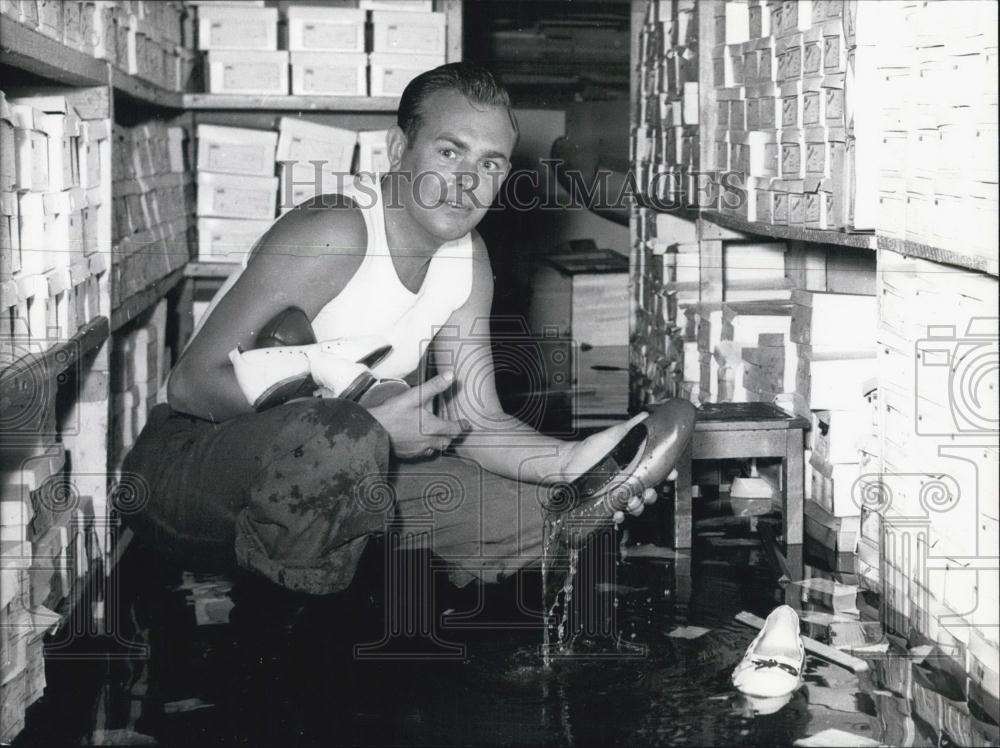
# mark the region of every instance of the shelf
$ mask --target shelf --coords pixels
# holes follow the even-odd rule
[[[398,106],[399,99],[395,97],[324,96],[246,95],[196,93],[183,95],[183,105],[185,109],[200,110],[262,110],[285,111],[343,112],[379,112],[394,113]]]
[[[741,232],[762,235],[781,239],[846,246],[873,250],[877,247],[874,233],[848,233],[835,230],[812,229],[747,221],[738,217],[719,213],[714,211],[702,211],[701,216],[705,220],[722,227]]]
[[[97,348],[110,336],[108,317],[99,316],[78,331],[73,337],[55,344],[43,352],[23,355],[0,373],[0,400],[6,413],[5,420],[17,421],[12,417],[16,410],[37,408],[36,398],[38,394],[38,372],[42,371],[49,381],[58,382],[58,377],[89,353]]]
[[[105,61],[97,59],[26,27],[5,16],[0,24],[0,63],[67,85],[76,86],[106,86],[108,82],[107,66]]]
[[[184,101],[182,94],[169,91],[110,66],[107,62],[71,48],[38,32],[5,18],[0,27],[0,63],[26,71],[64,85],[77,86],[106,86],[110,83],[118,93],[134,100],[155,106],[180,109]]]
[[[180,109],[185,102],[181,93],[169,91],[157,85],[128,74],[117,68],[111,66],[111,83],[117,93],[139,102],[160,107]]]
[[[226,262],[203,262],[191,261],[184,268],[184,275],[186,278],[203,279],[227,279],[236,269],[240,267],[240,263]]]
[[[118,306],[112,310],[111,323],[111,332],[116,331],[121,327],[137,317],[166,295],[184,276],[184,268],[178,268],[151,285],[127,298]]]
[[[996,276],[1000,273],[1000,267],[997,260],[963,253],[910,241],[879,235],[877,239],[877,245],[879,249],[888,250],[904,255],[956,266]]]

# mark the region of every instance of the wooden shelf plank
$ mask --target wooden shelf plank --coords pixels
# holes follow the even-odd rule
[[[1000,274],[1000,265],[997,260],[963,253],[930,245],[879,235],[877,239],[877,245],[879,249],[889,250],[900,254],[961,267],[996,276]]]
[[[12,413],[20,408],[31,407],[38,392],[38,379],[40,372],[51,382],[56,382],[58,377],[86,355],[100,346],[110,335],[109,319],[104,316],[99,316],[83,327],[71,338],[57,343],[41,353],[28,353],[15,361],[0,373],[0,400],[6,413]]]
[[[134,319],[166,295],[184,276],[184,268],[178,268],[151,285],[127,298],[118,306],[112,310],[111,323],[111,332],[116,331],[125,324]]]
[[[67,46],[38,32],[28,28],[5,16],[0,24],[0,63],[61,83],[76,86],[87,86],[108,85],[107,65],[105,61],[97,59]]]
[[[181,93],[169,91],[157,85],[128,74],[117,68],[111,67],[111,81],[116,93],[146,104],[167,108],[181,109],[184,104],[184,99]]]
[[[186,278],[205,279],[226,279],[240,266],[239,263],[225,262],[204,262],[192,261],[187,264],[184,269],[184,274]]]
[[[876,240],[873,233],[849,233],[833,230],[812,229],[746,221],[738,217],[719,213],[714,211],[702,211],[701,217],[710,222],[736,231],[788,240],[847,246],[875,250]]]
[[[183,95],[183,105],[185,109],[202,110],[263,110],[286,111],[336,112],[395,112],[399,101],[397,97],[323,96],[246,95],[196,93]]]

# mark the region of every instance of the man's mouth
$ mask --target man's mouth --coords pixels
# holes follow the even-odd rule
[[[468,210],[471,208],[460,202],[456,201],[446,201],[446,205],[452,209],[461,210]]]

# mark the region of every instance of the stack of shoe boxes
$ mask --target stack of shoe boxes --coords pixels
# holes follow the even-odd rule
[[[186,156],[185,142],[190,142],[188,130],[184,126],[151,123],[130,128],[115,126],[113,134],[113,201],[112,307],[184,265],[190,258],[189,242],[194,202],[192,181],[188,175],[192,160]]]
[[[369,56],[370,96],[399,96],[414,76],[445,63],[447,36],[446,17],[444,13],[405,9],[401,10],[371,10],[372,32],[372,50]]]
[[[0,93],[0,144],[4,166],[0,176],[0,242],[4,250],[0,268],[0,304],[4,317],[1,336],[44,345],[69,336],[101,312],[98,296],[98,277],[106,271],[106,257],[96,254],[99,240],[97,216],[102,204],[100,150],[107,141],[107,123],[103,120],[82,120],[65,97],[58,95],[38,95],[23,90],[8,98]]]
[[[278,49],[278,9],[253,3],[217,5],[207,2],[197,3],[198,50],[205,50],[205,90],[210,93],[233,94],[288,95],[289,90],[289,53]]]
[[[852,223],[855,199],[850,186],[851,168],[855,154],[850,109],[872,106],[862,91],[852,91],[848,84],[848,63],[857,3],[799,0],[751,0],[717,4],[716,45],[713,50],[713,81],[716,87],[717,123],[712,149],[715,169],[743,174],[740,188],[746,192],[745,199],[720,191],[718,209],[751,221],[819,229],[835,229],[851,225],[864,229],[863,220]],[[874,201],[869,197],[859,216],[869,210]]]
[[[367,92],[365,41],[365,11],[360,9],[304,6],[292,6],[287,9],[286,36],[286,47],[289,52],[291,68],[291,92],[295,95],[336,95],[365,96]]]
[[[995,371],[983,364],[996,354],[996,309],[999,301],[996,278],[882,250],[879,254],[879,320],[878,325],[879,425],[884,501],[875,507],[882,516],[883,533],[902,537],[907,526],[924,530],[931,545],[921,551],[947,566],[947,559],[995,553],[997,504],[991,481],[997,480],[998,449],[996,423],[997,393]],[[936,613],[928,607],[943,604],[960,616],[969,614],[977,624],[987,609],[981,602],[972,609],[962,609],[960,590],[963,582],[978,584],[979,601],[987,599],[998,583],[995,569],[949,574],[909,568],[906,548],[882,548],[886,567],[892,574],[884,583],[899,586],[904,575],[920,587],[921,601],[898,612],[904,618],[917,618],[929,626]]]
[[[340,192],[350,179],[350,174],[359,133],[354,131],[320,124],[299,118],[283,117],[279,119],[277,145],[277,159],[279,163],[280,195],[279,210],[283,213],[317,195]]]
[[[120,478],[120,466],[145,424],[149,412],[156,403],[160,387],[166,377],[166,342],[167,300],[161,300],[153,310],[142,319],[119,330],[113,339],[111,356],[112,364],[110,379],[111,397],[111,416],[109,426],[109,464],[116,476]]]
[[[198,48],[205,51],[205,89],[208,93],[267,95],[398,97],[413,77],[446,61],[448,28],[446,13],[433,11],[430,3],[418,2],[394,4],[362,2],[358,8],[290,4],[279,18],[279,9],[254,0],[218,4],[200,0],[191,4],[197,6]],[[365,51],[370,20],[371,47]]]
[[[684,393],[683,349],[693,341],[685,333],[681,317],[684,308],[699,301],[700,277],[697,235],[692,221],[663,212],[659,209],[697,205],[698,127],[697,9],[695,3],[663,1],[650,2],[639,37],[639,65],[638,118],[630,136],[630,160],[640,201],[632,247],[631,275],[634,344],[630,351],[632,397],[635,402],[642,403]]]
[[[107,61],[124,72],[171,91],[186,91],[194,66],[191,32],[186,33],[188,14],[184,4],[177,0],[5,0],[0,6],[5,22],[17,22],[60,42],[70,48]]]
[[[880,235],[936,247],[960,247],[961,251],[996,263],[998,248],[995,226],[997,221],[998,145],[997,5],[993,3],[968,2],[915,4],[893,3],[863,4],[858,21],[858,42],[855,65],[865,70],[874,106],[855,115],[863,120],[877,146],[877,159],[870,159],[867,171],[858,171],[858,187],[875,190],[878,209],[870,219]],[[886,39],[883,29],[895,31]]]
[[[240,262],[252,245],[274,219],[279,181],[274,175],[278,133],[272,131],[199,124],[197,128],[197,208],[199,239],[198,259]]]
[[[697,177],[699,146],[697,15],[695,2],[649,2],[646,21],[641,30],[639,55],[640,65],[638,101],[638,124],[631,133],[633,161],[636,165],[636,182],[639,192],[665,206],[696,205],[700,194]]]

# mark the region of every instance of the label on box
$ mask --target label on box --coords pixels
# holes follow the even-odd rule
[[[820,221],[821,211],[820,206],[822,199],[822,193],[809,193],[804,196],[804,214],[806,223],[817,223]]]
[[[309,22],[303,24],[302,33],[302,48],[307,49],[339,49],[352,50],[357,48],[357,40],[359,32],[363,34],[363,26],[357,26],[352,24]]]
[[[769,96],[764,96],[759,101],[759,125],[761,129],[768,130],[776,128],[776,117],[777,97]]]
[[[772,199],[772,221],[777,224],[788,224],[788,193],[782,192],[772,191],[771,195]]]
[[[799,143],[781,143],[781,170],[782,176],[798,176],[801,171],[801,149]]]
[[[208,160],[204,167],[207,171],[230,172],[242,173],[249,172],[256,174],[267,173],[273,162],[273,158],[265,160],[267,155],[264,149],[257,145],[240,145],[233,143],[220,144],[211,142],[208,146]]]
[[[337,93],[360,94],[364,92],[358,91],[359,78],[357,71],[350,67],[321,67],[305,66],[303,70],[303,84],[305,90],[320,93]]]
[[[782,98],[782,128],[797,127],[799,124],[798,119],[799,97],[798,93]]]
[[[774,54],[773,49],[769,48],[760,50],[758,62],[757,77],[760,81],[774,81]]]
[[[828,122],[831,121],[841,122],[844,117],[844,90],[840,88],[825,88],[826,118]]]
[[[809,43],[804,46],[802,62],[802,69],[803,75],[813,75],[819,73],[823,65],[823,51],[820,43],[818,41]]]
[[[210,22],[211,30],[211,46],[235,48],[264,48],[268,46],[269,24],[260,22],[241,22],[227,19]]]
[[[798,194],[788,194],[788,221],[790,225],[800,225],[804,223],[805,217],[805,204],[804,195]]]
[[[729,128],[735,130],[744,130],[746,125],[746,100],[734,100],[730,102]]]
[[[223,87],[227,92],[245,89],[278,89],[280,85],[280,75],[286,72],[285,67],[280,67],[272,63],[256,63],[248,61],[240,63],[228,63],[223,65]]]
[[[807,126],[822,124],[820,116],[821,112],[820,98],[822,93],[818,91],[809,91],[803,93],[802,106],[802,116],[803,124]]]
[[[806,157],[805,172],[811,176],[821,176],[825,174],[826,168],[825,158],[826,154],[826,142],[806,142]]]
[[[215,211],[222,214],[252,217],[267,216],[270,212],[274,194],[260,190],[218,186],[213,188],[212,197],[212,206]]]

